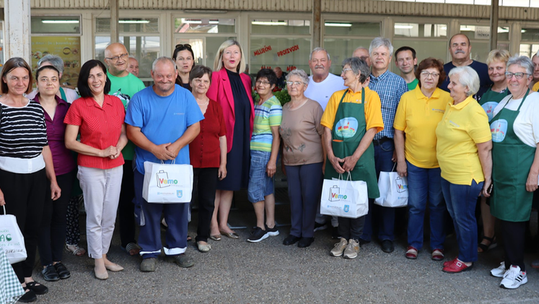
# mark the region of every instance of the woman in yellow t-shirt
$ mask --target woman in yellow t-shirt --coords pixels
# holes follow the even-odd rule
[[[419,80],[418,85],[415,89],[402,95],[396,114],[394,124],[395,133],[394,137],[397,160],[397,171],[401,177],[407,176],[409,193],[408,208],[409,217],[407,230],[408,240],[408,246],[405,256],[409,259],[416,259],[419,251],[423,245],[423,226],[426,208],[428,204],[430,212],[430,240],[431,258],[436,261],[444,259],[444,244],[445,239],[444,226],[445,206],[442,195],[440,169],[436,156],[436,137],[435,130],[443,115],[447,104],[452,101],[451,95],[439,88],[446,76],[441,61],[431,57],[420,62],[415,74]]]
[[[492,141],[487,115],[483,109],[472,96],[479,90],[479,78],[477,73],[469,66],[453,68],[449,73],[450,82],[448,87],[453,101],[447,104],[445,112],[436,129],[437,143],[436,147],[437,157],[441,170],[441,182],[443,195],[449,212],[453,220],[459,248],[459,254],[455,259],[445,262],[443,272],[456,273],[471,269],[478,256],[477,247],[477,227],[475,213],[477,198],[481,191],[488,197],[487,190],[491,184],[492,161],[491,157]]]

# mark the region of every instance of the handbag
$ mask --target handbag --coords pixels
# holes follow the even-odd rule
[[[193,182],[193,167],[188,164],[166,164],[162,161],[161,163],[156,163],[145,161],[144,164],[145,173],[143,182],[142,197],[149,203],[188,203],[191,201]]]
[[[358,218],[367,214],[368,212],[368,193],[366,181],[352,181],[350,172],[348,172],[348,177],[344,181],[342,175],[339,175],[339,179],[324,179],[320,205],[320,214],[328,215],[351,218]]]
[[[27,254],[25,247],[24,238],[18,225],[15,216],[10,214],[6,214],[5,206],[3,206],[4,215],[0,215],[0,246],[4,250],[9,261],[12,264],[20,262],[26,260]]]
[[[404,207],[408,205],[408,186],[406,177],[402,177],[398,175],[398,173],[394,171],[396,164],[395,164],[391,172],[382,171],[379,176],[378,183],[380,193],[380,197],[375,199],[374,203],[381,206],[386,207]]]

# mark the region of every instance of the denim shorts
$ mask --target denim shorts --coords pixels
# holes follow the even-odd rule
[[[268,162],[272,153],[254,150],[251,150],[251,157],[249,177],[248,192],[248,198],[250,202],[255,203],[260,201],[264,201],[264,197],[268,195],[273,194],[274,190],[274,186],[273,177],[271,178],[267,175],[266,168]]]

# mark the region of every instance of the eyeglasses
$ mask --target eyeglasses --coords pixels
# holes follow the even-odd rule
[[[190,49],[192,48],[190,44],[177,44],[175,47],[175,49],[179,49],[177,48],[184,49]]]
[[[290,81],[288,81],[285,83],[289,86],[296,85],[294,86],[299,86],[303,84],[303,82],[297,82],[299,81],[294,82]]]
[[[128,53],[124,53],[126,54],[117,55],[119,56],[110,57],[106,57],[104,58],[113,62],[117,62],[120,59],[125,59],[128,55]]]
[[[351,68],[345,68],[342,70],[342,74],[344,74],[349,71],[353,71],[352,70]]]
[[[266,81],[257,80],[256,83],[258,85],[260,84],[265,86],[270,84],[270,82]]]
[[[435,78],[439,76],[441,74],[439,73],[434,73],[436,72],[431,73],[426,71],[422,71],[421,74],[421,76],[424,76],[426,78],[431,77]]]
[[[509,79],[511,79],[514,75],[516,79],[521,80],[524,76],[525,75],[529,75],[531,74],[520,72],[515,73],[509,72],[505,72],[505,76]]]

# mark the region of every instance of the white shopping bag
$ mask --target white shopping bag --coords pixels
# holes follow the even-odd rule
[[[408,202],[408,186],[406,177],[400,177],[397,172],[387,172],[381,171],[379,177],[378,184],[380,193],[380,197],[375,199],[375,204],[385,207],[403,207],[407,206]]]
[[[341,179],[324,179],[321,198],[320,210],[321,214],[328,215],[351,218],[357,218],[366,215],[368,212],[368,193],[366,181],[357,181],[345,180]],[[348,179],[351,178],[350,173],[348,173]]]
[[[0,215],[0,246],[4,250],[9,261],[12,264],[20,262],[26,260],[27,254],[25,247],[24,238],[17,223],[15,215],[6,214],[5,206],[3,205],[4,215]]]
[[[143,184],[142,195],[145,200],[150,203],[188,203],[191,201],[193,182],[193,170],[191,165],[185,164],[172,164],[156,163],[145,161],[144,166],[145,172]]]

